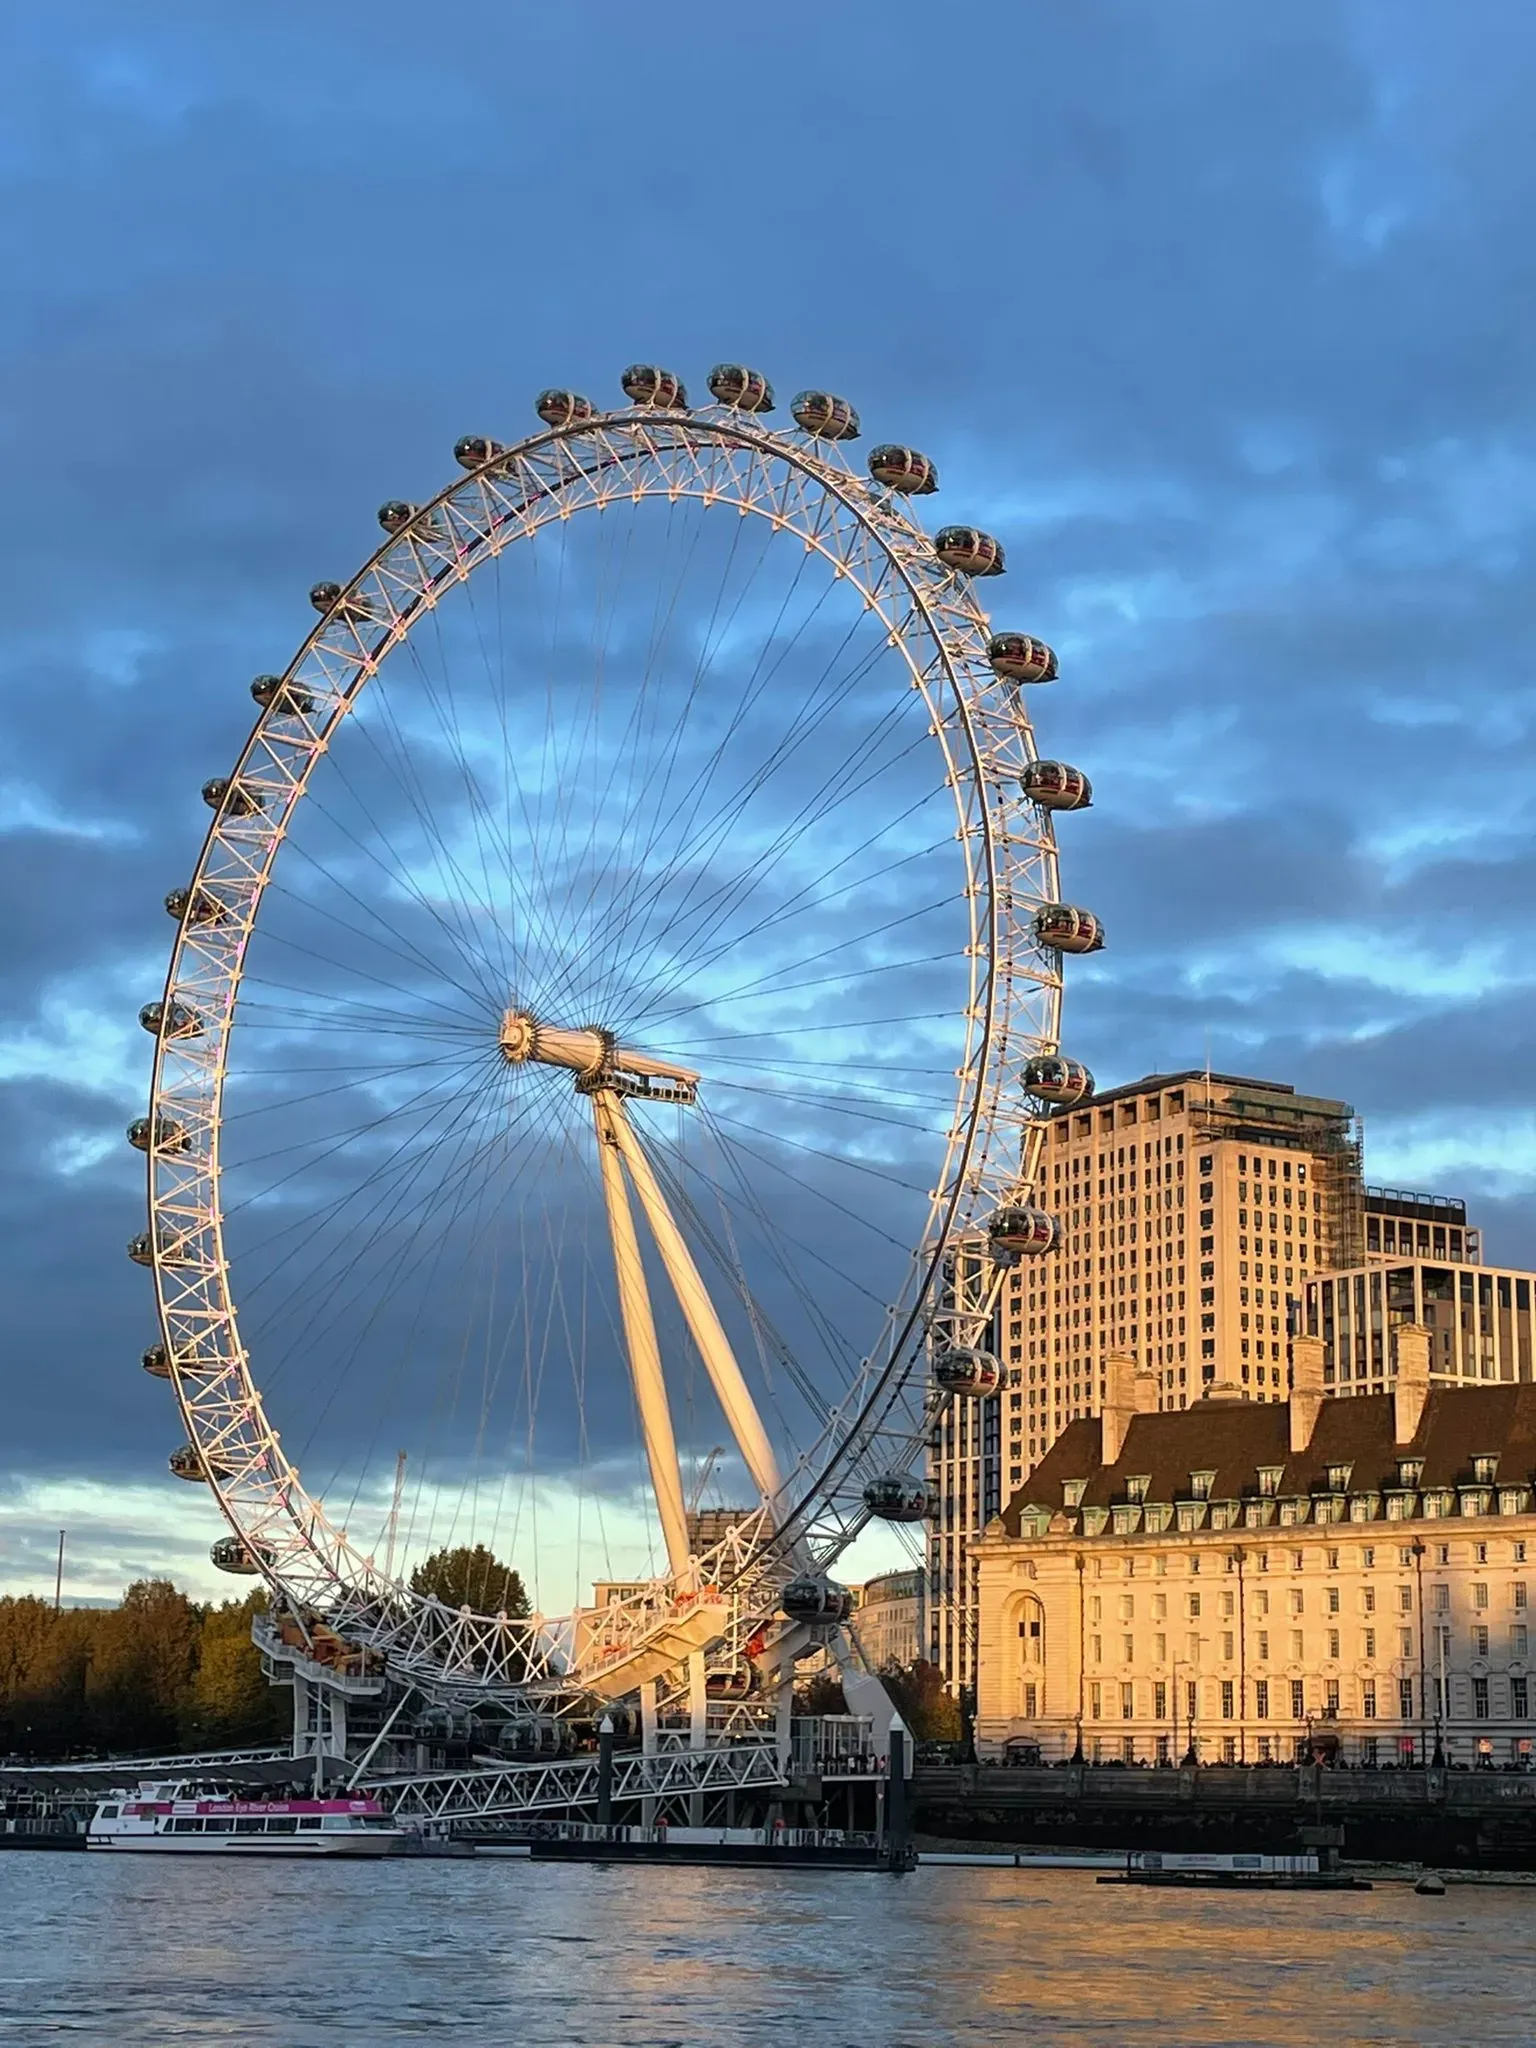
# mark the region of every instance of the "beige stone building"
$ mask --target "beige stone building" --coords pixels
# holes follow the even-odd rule
[[[1433,1759],[1500,1765],[1532,1758],[1536,1685],[1530,1662],[1530,1599],[1536,1579],[1536,1387],[1526,1382],[1432,1386],[1427,1331],[1406,1323],[1397,1329],[1391,1388],[1344,1400],[1325,1393],[1320,1339],[1295,1340],[1290,1395],[1281,1403],[1243,1399],[1241,1386],[1219,1381],[1183,1408],[1168,1408],[1158,1368],[1126,1354],[1109,1359],[1103,1414],[1074,1421],[976,1544],[979,1599],[978,1741],[985,1754],[1014,1739],[1038,1743],[1047,1759],[1081,1753],[1091,1761],[1282,1760],[1320,1751],[1361,1763]]]
[[[1069,1425],[1100,1410],[1111,1353],[1123,1353],[1154,1378],[1157,1407],[1187,1408],[1220,1374],[1255,1402],[1282,1402],[1286,1392],[1288,1308],[1317,1269],[1353,1263],[1364,1241],[1359,1135],[1349,1104],[1301,1095],[1284,1084],[1189,1069],[1106,1091],[1051,1116],[1036,1200],[1059,1218],[1060,1240],[1051,1255],[1023,1263],[1007,1277],[994,1342],[1005,1371],[1004,1390],[991,1401],[950,1403],[929,1441],[937,1510],[930,1528],[930,1655],[955,1687],[975,1679],[976,1585],[970,1542]]]

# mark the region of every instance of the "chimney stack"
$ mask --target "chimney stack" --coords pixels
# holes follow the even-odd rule
[[[1323,1376],[1324,1345],[1320,1337],[1302,1336],[1292,1340],[1292,1386],[1288,1403],[1290,1434],[1290,1451],[1294,1455],[1305,1451],[1309,1446],[1324,1397]]]
[[[1106,1468],[1119,1462],[1131,1422],[1136,1415],[1157,1412],[1158,1386],[1154,1373],[1140,1369],[1133,1355],[1112,1351],[1106,1358],[1107,1391],[1101,1409],[1101,1462]]]
[[[1394,1331],[1395,1378],[1393,1388],[1395,1445],[1402,1447],[1411,1443],[1418,1431],[1430,1389],[1430,1330],[1422,1325],[1402,1324]]]

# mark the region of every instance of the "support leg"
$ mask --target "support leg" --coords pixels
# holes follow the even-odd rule
[[[657,1690],[655,1680],[644,1683],[640,1689],[642,1740],[642,1753],[653,1757],[658,1751]],[[644,1797],[641,1802],[641,1826],[648,1830],[654,1827],[656,1815],[656,1801],[654,1797]]]
[[[627,1348],[648,1463],[671,1572],[677,1578],[687,1570],[689,1551],[683,1489],[657,1338],[615,1131],[623,1116],[614,1097],[601,1090],[591,1097],[597,1134],[600,1164]]]
[[[707,1746],[707,1691],[705,1661],[703,1651],[695,1651],[689,1656],[690,1750],[701,1751]],[[695,1791],[689,1795],[689,1825],[695,1827],[703,1826],[703,1792]]]
[[[612,1097],[611,1126],[681,1308],[748,1471],[761,1494],[769,1499],[778,1493],[780,1480],[773,1451],[745,1380],[692,1257],[618,1099]]]

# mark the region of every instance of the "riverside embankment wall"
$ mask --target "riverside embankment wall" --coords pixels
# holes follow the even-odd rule
[[[1173,1769],[1072,1765],[1052,1768],[968,1766],[919,1769],[913,1779],[914,1824],[922,1835],[971,1840],[1107,1848],[1294,1850],[1333,1841],[1347,1858],[1414,1861],[1468,1868],[1536,1869],[1536,1774],[1417,1769],[1372,1771],[1314,1767],[1205,1766]]]

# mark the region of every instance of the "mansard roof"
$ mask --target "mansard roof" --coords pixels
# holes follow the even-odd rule
[[[1190,1497],[1192,1472],[1213,1473],[1207,1496],[1213,1500],[1239,1500],[1257,1495],[1259,1468],[1280,1468],[1274,1492],[1280,1499],[1328,1491],[1330,1466],[1350,1466],[1349,1493],[1359,1494],[1397,1487],[1399,1459],[1422,1460],[1419,1490],[1472,1484],[1474,1456],[1497,1454],[1494,1483],[1529,1485],[1536,1470],[1536,1384],[1515,1383],[1464,1387],[1432,1386],[1413,1441],[1399,1446],[1394,1440],[1394,1400],[1391,1393],[1324,1399],[1306,1450],[1290,1452],[1288,1405],[1202,1400],[1187,1409],[1138,1415],[1130,1422],[1121,1456],[1110,1468],[1100,1462],[1101,1427],[1097,1417],[1070,1423],[1003,1512],[1004,1527],[1016,1536],[1025,1508],[1061,1509],[1064,1481],[1085,1481],[1081,1506],[1106,1508],[1126,1500],[1129,1477],[1146,1477],[1145,1501],[1163,1504]]]

